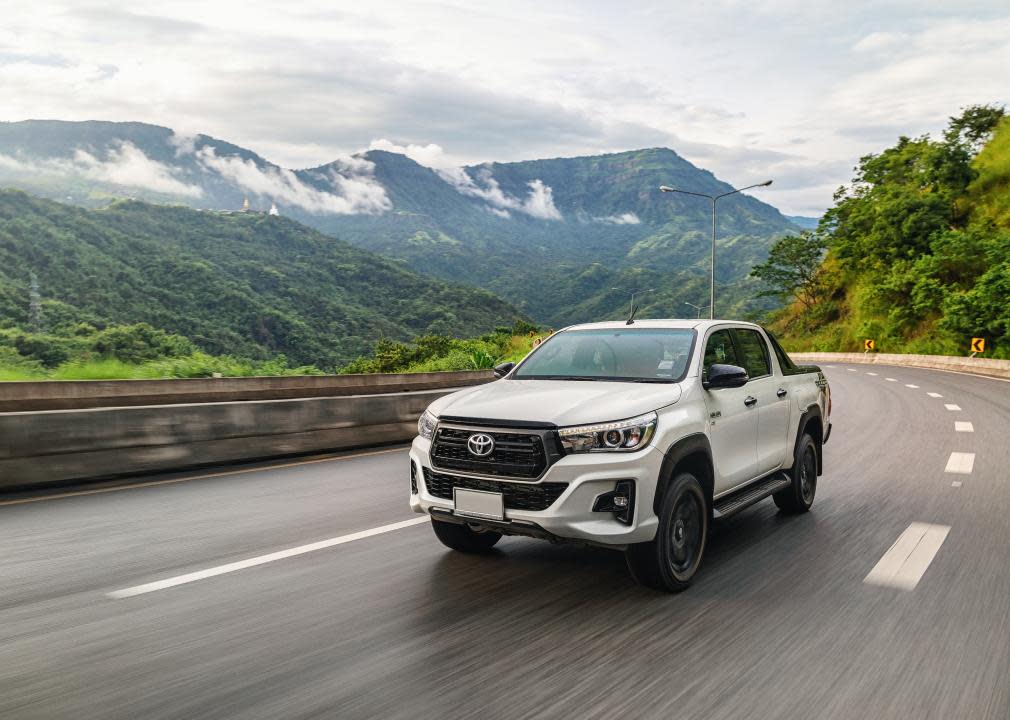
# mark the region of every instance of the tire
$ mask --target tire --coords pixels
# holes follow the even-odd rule
[[[816,443],[810,435],[805,433],[798,444],[791,473],[793,485],[777,493],[773,497],[776,506],[785,513],[794,514],[807,512],[812,505],[816,491],[818,459],[818,448]]]
[[[476,532],[467,525],[438,521],[432,518],[431,522],[433,530],[437,538],[446,546],[456,551],[471,554],[488,553],[492,548],[503,536],[499,533],[490,531]]]
[[[630,573],[639,583],[664,592],[679,592],[688,588],[701,564],[708,537],[710,514],[705,493],[699,481],[693,474],[685,472],[676,475],[663,498],[659,513],[659,524],[654,541],[632,545],[625,554]]]

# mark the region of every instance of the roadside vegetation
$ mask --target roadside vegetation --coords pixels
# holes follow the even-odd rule
[[[775,296],[784,306],[770,315],[769,323],[793,351],[862,351],[864,339],[874,338],[878,352],[965,355],[972,337],[987,338],[987,357],[1010,358],[1010,120],[1001,106],[971,106],[952,119],[941,139],[901,137],[893,147],[861,159],[853,181],[836,192],[834,206],[824,215],[817,229],[783,238],[774,245],[767,261],[756,266],[751,274],[765,284],[763,294]]]

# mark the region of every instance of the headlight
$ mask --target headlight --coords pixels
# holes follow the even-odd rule
[[[418,418],[418,435],[426,439],[432,439],[437,422],[437,418],[427,410]]]
[[[641,449],[647,445],[654,434],[658,415],[654,412],[626,420],[565,428],[558,430],[562,445],[567,453],[604,452],[631,452]]]

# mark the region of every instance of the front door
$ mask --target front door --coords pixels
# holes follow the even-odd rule
[[[716,472],[714,494],[720,494],[755,477],[757,461],[758,416],[757,407],[745,403],[749,396],[749,384],[739,388],[717,388],[706,390],[705,397],[709,415],[710,431],[709,435]],[[712,333],[706,342],[702,371],[704,379],[713,363],[743,366],[739,360],[730,330],[722,329]]]
[[[755,398],[758,418],[757,441],[757,473],[762,474],[769,473],[784,464],[786,458],[790,404],[782,378],[775,376],[772,371],[771,356],[766,340],[757,330],[737,328],[733,330],[741,367],[747,370],[750,380],[746,386],[749,396]]]

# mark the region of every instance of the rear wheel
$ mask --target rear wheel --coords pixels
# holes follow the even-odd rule
[[[438,521],[432,518],[432,527],[435,534],[444,545],[459,552],[475,554],[488,552],[503,537],[500,533],[489,531],[478,532],[463,524]]]
[[[780,510],[787,513],[802,513],[809,510],[813,502],[816,491],[817,479],[817,445],[810,435],[804,434],[797,447],[796,454],[792,470],[792,485],[774,495],[774,501]]]
[[[679,592],[688,588],[701,563],[707,541],[709,526],[709,513],[705,493],[698,479],[690,473],[679,473],[663,497],[659,514],[659,525],[655,539],[650,542],[637,544],[630,547],[625,555],[630,572],[637,581],[652,588],[668,592]]]

